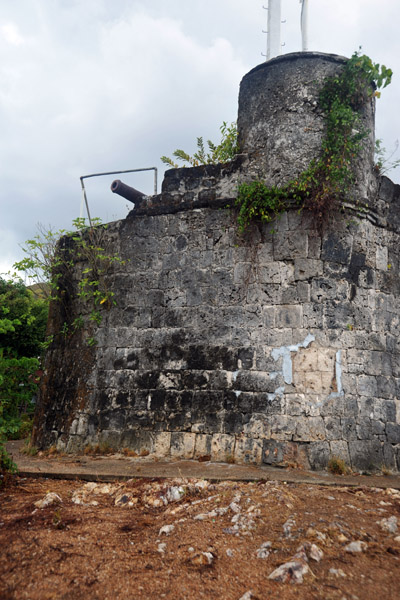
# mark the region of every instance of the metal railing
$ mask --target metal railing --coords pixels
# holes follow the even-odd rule
[[[82,204],[85,204],[89,222],[89,223],[92,228],[92,223],[90,213],[84,181],[82,180],[89,178],[118,174],[137,172],[154,170],[154,194],[157,195],[157,176],[158,172],[156,167],[150,167],[148,168],[144,168],[123,170],[97,173],[85,175],[80,177],[81,185],[83,196]],[[82,207],[81,209],[81,217],[82,215]]]

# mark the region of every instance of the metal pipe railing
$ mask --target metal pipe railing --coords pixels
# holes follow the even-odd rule
[[[92,228],[92,223],[90,213],[85,186],[83,180],[89,178],[118,174],[137,172],[147,171],[154,170],[154,194],[157,195],[157,179],[158,171],[156,167],[151,167],[149,168],[142,168],[136,169],[120,170],[116,171],[95,173],[86,175],[80,177],[81,185],[83,196],[83,201],[85,204],[89,222],[89,223]]]

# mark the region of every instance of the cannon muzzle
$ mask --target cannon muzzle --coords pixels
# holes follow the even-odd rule
[[[111,185],[111,191],[123,197],[137,206],[140,205],[146,196],[146,195],[132,187],[125,184],[119,180],[114,180]]]

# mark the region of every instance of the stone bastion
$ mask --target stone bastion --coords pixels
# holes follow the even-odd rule
[[[308,215],[290,207],[273,225],[255,224],[244,236],[238,233],[233,205],[239,182],[261,179],[271,184],[283,184],[301,172],[320,151],[325,122],[317,101],[323,79],[342,69],[345,59],[332,55],[298,52],[273,59],[252,70],[243,78],[239,98],[238,128],[241,152],[232,163],[166,171],[161,194],[141,200],[124,220],[110,224],[105,235],[126,264],[115,263],[106,277],[115,294],[116,306],[103,311],[103,320],[93,333],[97,345],[89,347],[83,331],[65,337],[58,335],[48,350],[34,427],[33,443],[43,448],[55,445],[61,450],[76,451],[97,443],[153,453],[158,457],[195,458],[276,465],[297,464],[313,469],[325,467],[332,456],[340,457],[355,469],[400,468],[400,239],[400,187],[373,172],[374,104],[372,99],[361,117],[371,132],[357,160],[355,186],[346,202],[347,212],[337,214],[321,235]],[[76,261],[72,278],[61,280],[63,299],[50,305],[49,333],[58,334],[63,322],[90,310],[76,295],[78,277],[86,265]]]

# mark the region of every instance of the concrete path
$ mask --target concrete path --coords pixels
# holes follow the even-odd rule
[[[224,463],[202,462],[191,460],[157,460],[154,456],[130,458],[120,454],[101,456],[69,455],[52,457],[28,456],[20,452],[24,445],[24,441],[9,441],[6,447],[18,467],[20,476],[27,477],[43,477],[65,479],[77,479],[89,481],[111,481],[135,478],[194,478],[212,480],[238,480],[242,481],[271,480],[332,486],[362,486],[400,489],[400,474],[386,476],[380,475],[361,475],[335,476],[325,471],[316,472],[297,469],[283,469],[264,466],[228,464]]]

